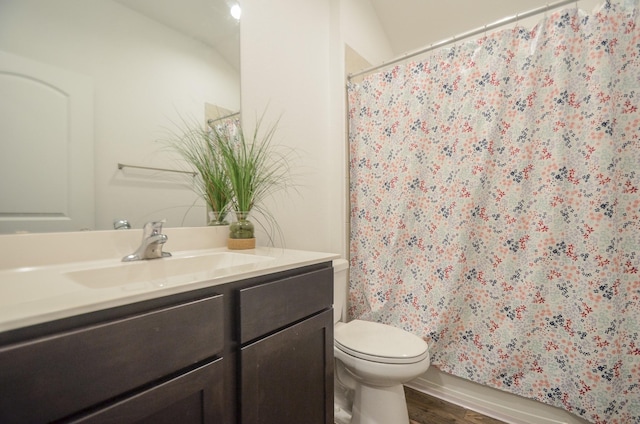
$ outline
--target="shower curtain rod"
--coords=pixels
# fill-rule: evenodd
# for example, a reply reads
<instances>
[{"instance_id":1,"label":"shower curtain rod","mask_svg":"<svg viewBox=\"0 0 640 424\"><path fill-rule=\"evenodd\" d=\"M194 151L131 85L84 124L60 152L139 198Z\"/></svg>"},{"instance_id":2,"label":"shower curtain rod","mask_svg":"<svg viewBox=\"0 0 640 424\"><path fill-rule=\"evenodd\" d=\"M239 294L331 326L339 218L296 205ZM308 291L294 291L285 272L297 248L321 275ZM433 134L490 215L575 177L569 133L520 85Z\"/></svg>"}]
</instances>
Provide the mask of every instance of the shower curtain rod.
<instances>
[{"instance_id":1,"label":"shower curtain rod","mask_svg":"<svg viewBox=\"0 0 640 424\"><path fill-rule=\"evenodd\" d=\"M213 119L209 119L207 122L207 124L211 125L212 123L229 118L239 115L240 115L240 112L235 112L224 116Z\"/></svg>"},{"instance_id":2,"label":"shower curtain rod","mask_svg":"<svg viewBox=\"0 0 640 424\"><path fill-rule=\"evenodd\" d=\"M522 13L517 13L516 15L504 18L489 24L432 44L427 47L411 52L407 53L388 62L383 62L382 64L370 67L356 73L348 74L348 79L372 72L418 55L422 54L476 35L481 34L505 25L519 21L521 19L525 19L571 3L576 3L576 7L579 0L562 0L554 3L548 3L544 6L539 7Z\"/></svg>"}]
</instances>

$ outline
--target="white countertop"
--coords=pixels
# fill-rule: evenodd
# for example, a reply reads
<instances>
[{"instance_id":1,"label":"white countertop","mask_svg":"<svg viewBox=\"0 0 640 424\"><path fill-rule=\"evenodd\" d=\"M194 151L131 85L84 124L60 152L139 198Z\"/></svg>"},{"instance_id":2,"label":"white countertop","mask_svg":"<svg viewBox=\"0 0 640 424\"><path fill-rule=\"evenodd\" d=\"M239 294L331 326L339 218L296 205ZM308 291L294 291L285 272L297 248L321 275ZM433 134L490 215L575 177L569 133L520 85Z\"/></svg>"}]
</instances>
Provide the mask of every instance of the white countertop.
<instances>
[{"instance_id":1,"label":"white countertop","mask_svg":"<svg viewBox=\"0 0 640 424\"><path fill-rule=\"evenodd\" d=\"M67 317L131 303L212 286L230 282L333 260L339 258L336 254L264 247L248 250L229 250L224 247L173 252L173 257L125 263L118 258L83 261L0 269L0 332ZM203 264L215 257L225 258L225 262L213 270L204 270ZM186 261L198 261L195 272L177 271ZM251 255L255 258L242 257L240 261L235 261L236 255ZM196 262L188 262L189 266Z\"/></svg>"}]
</instances>

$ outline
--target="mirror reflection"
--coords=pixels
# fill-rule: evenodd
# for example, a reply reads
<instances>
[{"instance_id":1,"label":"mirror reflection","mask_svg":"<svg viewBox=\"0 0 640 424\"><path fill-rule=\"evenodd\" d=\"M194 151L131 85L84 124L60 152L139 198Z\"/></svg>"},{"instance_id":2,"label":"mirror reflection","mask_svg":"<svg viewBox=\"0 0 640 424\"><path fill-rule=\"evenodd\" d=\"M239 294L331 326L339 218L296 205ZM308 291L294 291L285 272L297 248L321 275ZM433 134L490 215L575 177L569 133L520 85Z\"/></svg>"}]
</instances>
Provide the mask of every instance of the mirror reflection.
<instances>
[{"instance_id":1,"label":"mirror reflection","mask_svg":"<svg viewBox=\"0 0 640 424\"><path fill-rule=\"evenodd\" d=\"M159 141L183 119L196 120L203 124L224 114L238 112L240 108L239 21L230 15L231 3L223 0L47 0L0 0L0 197L0 233L93 230L113 229L113 221L125 219L135 228L141 228L146 221L166 219L166 226L195 226L207 224L206 206L193 190L191 174L149 170L144 167L184 171L185 165ZM138 167L118 167L121 163Z\"/></svg>"}]
</instances>

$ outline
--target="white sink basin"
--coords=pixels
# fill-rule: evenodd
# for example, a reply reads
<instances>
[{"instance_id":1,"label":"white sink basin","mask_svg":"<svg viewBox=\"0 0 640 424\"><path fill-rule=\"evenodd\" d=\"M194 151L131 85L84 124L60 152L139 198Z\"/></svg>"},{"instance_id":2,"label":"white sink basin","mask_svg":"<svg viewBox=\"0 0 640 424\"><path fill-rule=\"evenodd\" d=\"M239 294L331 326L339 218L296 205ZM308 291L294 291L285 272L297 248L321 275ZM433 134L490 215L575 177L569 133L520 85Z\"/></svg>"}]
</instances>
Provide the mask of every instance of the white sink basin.
<instances>
[{"instance_id":1,"label":"white sink basin","mask_svg":"<svg viewBox=\"0 0 640 424\"><path fill-rule=\"evenodd\" d=\"M167 286L201 280L206 280L228 275L232 273L247 271L253 269L255 265L273 259L272 257L250 254L227 252L218 252L208 254L179 257L173 257L122 263L107 266L67 272L65 275L75 282L87 287L96 289L137 284L151 284L157 286Z\"/></svg>"}]
</instances>

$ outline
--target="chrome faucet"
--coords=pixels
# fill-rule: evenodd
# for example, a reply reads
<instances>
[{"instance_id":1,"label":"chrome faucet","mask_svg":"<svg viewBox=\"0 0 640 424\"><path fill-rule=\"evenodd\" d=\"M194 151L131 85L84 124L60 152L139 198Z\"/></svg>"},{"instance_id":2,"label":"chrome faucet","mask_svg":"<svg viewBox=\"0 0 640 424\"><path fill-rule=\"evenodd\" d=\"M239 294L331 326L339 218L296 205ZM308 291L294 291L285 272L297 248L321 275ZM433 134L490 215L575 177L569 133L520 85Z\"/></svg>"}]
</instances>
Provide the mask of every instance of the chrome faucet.
<instances>
[{"instance_id":1,"label":"chrome faucet","mask_svg":"<svg viewBox=\"0 0 640 424\"><path fill-rule=\"evenodd\" d=\"M162 251L163 244L169 239L165 234L162 234L162 228L164 221L155 221L146 223L143 228L143 236L141 244L135 252L126 256L121 260L124 262L170 257L170 253Z\"/></svg>"}]
</instances>

